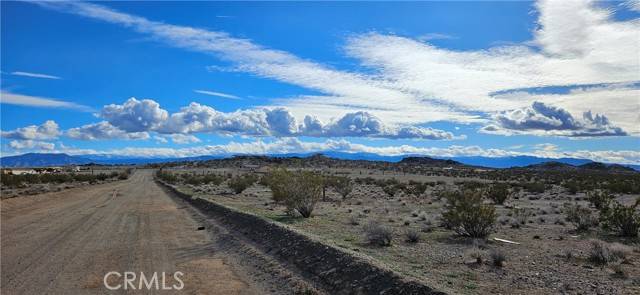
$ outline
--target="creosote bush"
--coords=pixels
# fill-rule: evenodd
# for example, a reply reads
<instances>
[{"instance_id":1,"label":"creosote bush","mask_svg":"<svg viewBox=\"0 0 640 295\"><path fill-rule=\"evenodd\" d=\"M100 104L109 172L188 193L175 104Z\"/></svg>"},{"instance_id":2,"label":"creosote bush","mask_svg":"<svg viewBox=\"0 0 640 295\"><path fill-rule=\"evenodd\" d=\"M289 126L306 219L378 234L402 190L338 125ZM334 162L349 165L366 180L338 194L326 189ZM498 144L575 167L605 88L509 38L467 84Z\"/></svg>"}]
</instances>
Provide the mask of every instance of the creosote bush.
<instances>
[{"instance_id":1,"label":"creosote bush","mask_svg":"<svg viewBox=\"0 0 640 295\"><path fill-rule=\"evenodd\" d=\"M445 194L448 201L447 211L442 214L442 218L446 226L452 229L460 235L481 238L486 237L492 230L496 221L496 217L495 208L491 205L484 204L480 191L468 191L457 191Z\"/></svg>"},{"instance_id":2,"label":"creosote bush","mask_svg":"<svg viewBox=\"0 0 640 295\"><path fill-rule=\"evenodd\" d=\"M371 221L365 225L363 229L364 231L365 237L370 244L381 246L390 246L392 241L392 230L389 228L376 221Z\"/></svg>"},{"instance_id":3,"label":"creosote bush","mask_svg":"<svg viewBox=\"0 0 640 295\"><path fill-rule=\"evenodd\" d=\"M244 190L254 184L257 180L255 176L250 174L246 174L248 175L237 176L230 179L227 184L236 194L242 193Z\"/></svg>"},{"instance_id":4,"label":"creosote bush","mask_svg":"<svg viewBox=\"0 0 640 295\"><path fill-rule=\"evenodd\" d=\"M323 177L315 173L305 171L301 172L293 172L282 169L278 169L269 174L268 184L273 194L273 198L275 202L282 204L287 207L287 212L297 211L302 217L306 218L310 217L313 210L317 202L322 198Z\"/></svg>"},{"instance_id":5,"label":"creosote bush","mask_svg":"<svg viewBox=\"0 0 640 295\"><path fill-rule=\"evenodd\" d=\"M611 202L615 197L611 194L605 191L592 191L587 194L587 198L592 205L597 209L599 210L608 207Z\"/></svg>"},{"instance_id":6,"label":"creosote bush","mask_svg":"<svg viewBox=\"0 0 640 295\"><path fill-rule=\"evenodd\" d=\"M640 198L638 198L634 204L630 206L625 206L615 201L600 210L600 220L604 228L610 229L617 232L620 235L626 237L634 237L638 236L640 225L640 211L637 209L640 204Z\"/></svg>"},{"instance_id":7,"label":"creosote bush","mask_svg":"<svg viewBox=\"0 0 640 295\"><path fill-rule=\"evenodd\" d=\"M353 188L353 184L352 180L348 177L333 177L332 182L331 180L331 185L342 197L344 199L352 192Z\"/></svg>"},{"instance_id":8,"label":"creosote bush","mask_svg":"<svg viewBox=\"0 0 640 295\"><path fill-rule=\"evenodd\" d=\"M589 208L582 207L577 204L570 204L565 206L565 212L566 220L574 225L578 231L584 231L588 230L593 227L598 225L598 220L596 216L594 216Z\"/></svg>"},{"instance_id":9,"label":"creosote bush","mask_svg":"<svg viewBox=\"0 0 640 295\"><path fill-rule=\"evenodd\" d=\"M497 183L492 185L486 190L486 194L488 198L492 200L495 204L503 204L508 198L510 194L509 187L507 184L501 183Z\"/></svg>"}]
</instances>

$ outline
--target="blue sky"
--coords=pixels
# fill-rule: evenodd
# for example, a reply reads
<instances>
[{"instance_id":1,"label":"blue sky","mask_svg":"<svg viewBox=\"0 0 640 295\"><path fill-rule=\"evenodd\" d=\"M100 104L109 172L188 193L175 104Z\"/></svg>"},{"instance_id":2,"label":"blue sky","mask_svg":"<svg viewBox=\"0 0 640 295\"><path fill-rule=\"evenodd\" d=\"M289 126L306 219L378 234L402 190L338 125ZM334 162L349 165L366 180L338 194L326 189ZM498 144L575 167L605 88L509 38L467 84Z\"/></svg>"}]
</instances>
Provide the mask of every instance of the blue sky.
<instances>
[{"instance_id":1,"label":"blue sky","mask_svg":"<svg viewBox=\"0 0 640 295\"><path fill-rule=\"evenodd\" d=\"M424 2L416 3L344 2L324 3L302 2L187 2L2 2L1 80L2 155L30 152L63 152L71 154L110 153L122 155L157 157L242 153L314 152L328 150L390 154L416 153L438 156L499 156L524 154L553 157L580 157L609 162L640 163L640 46L639 5L635 2L546 1L532 2Z\"/></svg>"}]
</instances>

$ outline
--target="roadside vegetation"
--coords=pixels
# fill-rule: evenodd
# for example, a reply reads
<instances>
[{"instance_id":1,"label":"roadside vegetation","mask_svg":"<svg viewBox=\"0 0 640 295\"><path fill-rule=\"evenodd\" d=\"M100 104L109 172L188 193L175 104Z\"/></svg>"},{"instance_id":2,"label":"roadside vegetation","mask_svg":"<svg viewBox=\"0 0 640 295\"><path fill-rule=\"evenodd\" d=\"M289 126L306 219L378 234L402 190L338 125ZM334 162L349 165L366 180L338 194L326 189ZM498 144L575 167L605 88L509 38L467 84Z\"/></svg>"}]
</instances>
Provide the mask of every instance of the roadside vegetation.
<instances>
[{"instance_id":1,"label":"roadside vegetation","mask_svg":"<svg viewBox=\"0 0 640 295\"><path fill-rule=\"evenodd\" d=\"M132 172L132 169L127 169L120 172L115 171L108 173L98 173L94 174L82 173L54 173L32 174L19 174L21 175L5 174L1 175L0 178L2 185L11 188L17 188L26 187L32 184L58 184L76 182L87 182L92 184L100 181L113 180L124 180L128 178Z\"/></svg>"}]
</instances>

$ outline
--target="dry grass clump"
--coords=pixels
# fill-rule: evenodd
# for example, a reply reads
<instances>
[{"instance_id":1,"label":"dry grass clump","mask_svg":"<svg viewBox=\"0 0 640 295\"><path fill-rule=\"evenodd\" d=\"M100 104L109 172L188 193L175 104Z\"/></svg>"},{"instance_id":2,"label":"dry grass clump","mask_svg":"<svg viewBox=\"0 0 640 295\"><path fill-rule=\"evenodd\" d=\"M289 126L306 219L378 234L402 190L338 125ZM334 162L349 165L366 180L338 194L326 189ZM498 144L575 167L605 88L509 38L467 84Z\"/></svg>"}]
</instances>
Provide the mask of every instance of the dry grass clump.
<instances>
[{"instance_id":1,"label":"dry grass clump","mask_svg":"<svg viewBox=\"0 0 640 295\"><path fill-rule=\"evenodd\" d=\"M575 226L578 231L584 231L588 230L593 227L598 225L598 220L596 216L594 216L589 208L582 207L577 204L569 205L565 206L565 212L566 220L570 222Z\"/></svg>"},{"instance_id":2,"label":"dry grass clump","mask_svg":"<svg viewBox=\"0 0 640 295\"><path fill-rule=\"evenodd\" d=\"M493 266L498 267L502 267L504 266L506 261L506 257L504 253L502 251L495 249L490 252L490 256L491 260Z\"/></svg>"},{"instance_id":3,"label":"dry grass clump","mask_svg":"<svg viewBox=\"0 0 640 295\"><path fill-rule=\"evenodd\" d=\"M593 262L599 264L607 264L626 260L626 259L631 252L630 248L624 245L618 243L614 243L610 244L600 240L591 240L591 247L589 253L589 259Z\"/></svg>"},{"instance_id":4,"label":"dry grass clump","mask_svg":"<svg viewBox=\"0 0 640 295\"><path fill-rule=\"evenodd\" d=\"M381 246L390 246L392 241L393 234L391 229L383 225L376 221L371 221L363 227L365 237L370 244Z\"/></svg>"},{"instance_id":5,"label":"dry grass clump","mask_svg":"<svg viewBox=\"0 0 640 295\"><path fill-rule=\"evenodd\" d=\"M419 232L417 230L410 228L405 233L406 241L410 243L415 243L419 242L421 237Z\"/></svg>"}]
</instances>

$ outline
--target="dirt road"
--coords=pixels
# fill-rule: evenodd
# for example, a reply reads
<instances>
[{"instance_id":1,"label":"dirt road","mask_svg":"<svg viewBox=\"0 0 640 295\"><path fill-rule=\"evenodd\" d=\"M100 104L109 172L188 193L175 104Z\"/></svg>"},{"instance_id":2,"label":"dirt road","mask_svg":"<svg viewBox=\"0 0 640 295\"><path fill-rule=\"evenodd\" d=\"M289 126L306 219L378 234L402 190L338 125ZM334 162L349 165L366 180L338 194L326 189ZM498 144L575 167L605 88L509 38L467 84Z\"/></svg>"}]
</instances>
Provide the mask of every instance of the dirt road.
<instances>
[{"instance_id":1,"label":"dirt road","mask_svg":"<svg viewBox=\"0 0 640 295\"><path fill-rule=\"evenodd\" d=\"M183 276L178 275L185 285L180 294L262 294L260 286L255 285L249 275L233 265L233 261L217 252L213 234L207 230L197 230L202 223L180 204L171 199L152 179L152 171L137 171L129 180L33 196L12 198L1 202L1 294L108 294L131 292L131 285L125 292L123 278L113 273L107 280L111 288L123 284L119 290L111 291L104 286L103 279L107 273L113 271L123 275L128 271L137 274L133 284L138 290L141 271L149 280L155 271L158 275L159 287L162 288L162 272L166 273L166 288L179 287L179 281L173 277L175 272L182 272ZM156 291L154 285L149 292L143 284L144 293L176 293L175 290Z\"/></svg>"}]
</instances>

